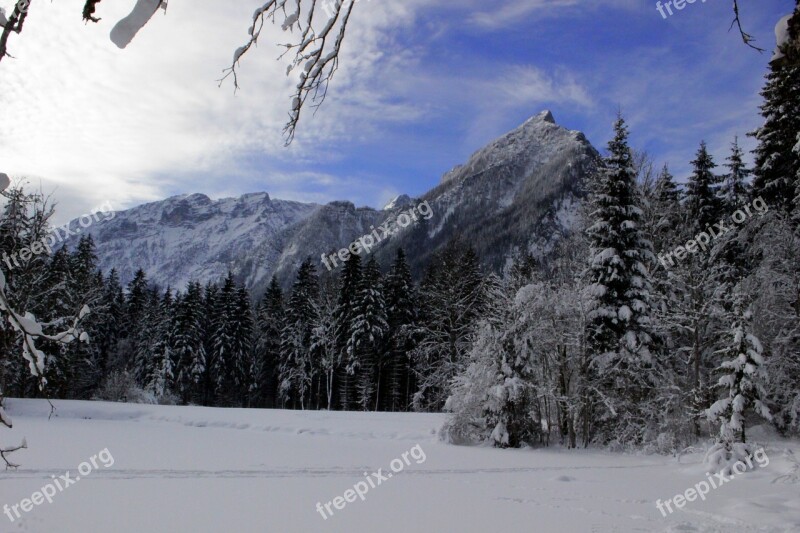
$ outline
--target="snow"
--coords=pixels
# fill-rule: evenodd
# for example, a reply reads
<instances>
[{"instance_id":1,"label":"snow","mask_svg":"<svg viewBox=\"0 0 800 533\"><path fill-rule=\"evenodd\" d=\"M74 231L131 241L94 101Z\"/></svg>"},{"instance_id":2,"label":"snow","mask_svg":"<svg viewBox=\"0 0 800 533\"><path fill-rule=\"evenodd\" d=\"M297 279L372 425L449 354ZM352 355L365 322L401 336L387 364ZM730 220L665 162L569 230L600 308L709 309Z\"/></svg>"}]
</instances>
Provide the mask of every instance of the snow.
<instances>
[{"instance_id":1,"label":"snow","mask_svg":"<svg viewBox=\"0 0 800 533\"><path fill-rule=\"evenodd\" d=\"M1 531L84 533L88 531L143 532L296 532L435 531L446 532L499 531L583 532L684 531L703 532L796 531L800 520L800 502L798 485L770 481L792 469L782 450L800 443L772 439L766 448L771 464L742 476L709 493L707 500L688 503L683 509L664 518L655 506L656 499L666 500L706 479L702 451L682 458L614 454L598 451L549 449L502 450L485 447L457 447L438 442L436 433L446 417L435 414L310 412L132 405L95 402L55 401L56 415L48 421L50 409L46 401L9 399L5 405L15 420L14 429L2 431L2 443L16 443L26 436L30 448L13 454L20 470L5 472L0 488L0 504L16 504L49 482L51 475L77 471L78 465L107 448L115 460L110 468L100 468L12 524L5 521ZM315 509L317 502L326 503L353 486L368 471L387 470L391 461L419 443L427 461L408 466L403 473L371 490L364 501L358 500L324 520Z\"/></svg>"},{"instance_id":2,"label":"snow","mask_svg":"<svg viewBox=\"0 0 800 533\"><path fill-rule=\"evenodd\" d=\"M783 45L789 41L789 21L793 14L789 14L780 19L775 28L776 41L777 45L776 50L772 58L772 61L782 58L783 54L780 49Z\"/></svg>"},{"instance_id":3,"label":"snow","mask_svg":"<svg viewBox=\"0 0 800 533\"><path fill-rule=\"evenodd\" d=\"M116 24L111 32L110 37L116 46L122 49L126 48L136 35L153 16L162 3L161 0L137 0L137 1L131 13Z\"/></svg>"}]
</instances>

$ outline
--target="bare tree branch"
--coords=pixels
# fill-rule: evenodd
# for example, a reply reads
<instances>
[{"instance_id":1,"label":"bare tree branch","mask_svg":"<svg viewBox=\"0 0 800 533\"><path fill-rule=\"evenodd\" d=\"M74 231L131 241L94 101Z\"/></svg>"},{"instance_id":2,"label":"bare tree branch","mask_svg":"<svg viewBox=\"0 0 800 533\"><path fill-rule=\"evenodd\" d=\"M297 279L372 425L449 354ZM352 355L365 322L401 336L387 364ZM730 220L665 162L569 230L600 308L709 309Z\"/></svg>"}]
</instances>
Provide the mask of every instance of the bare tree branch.
<instances>
[{"instance_id":1,"label":"bare tree branch","mask_svg":"<svg viewBox=\"0 0 800 533\"><path fill-rule=\"evenodd\" d=\"M753 44L755 42L755 38L751 35L745 32L741 23L738 0L733 0L734 19L731 24L729 30L733 28L735 24L736 25L744 43L746 45L762 53L765 51L765 50Z\"/></svg>"},{"instance_id":2,"label":"bare tree branch","mask_svg":"<svg viewBox=\"0 0 800 533\"><path fill-rule=\"evenodd\" d=\"M7 53L7 42L12 32L20 34L23 28L30 4L31 0L21 0L16 3L11 16L3 27L3 31L0 35L0 62L5 56L14 57Z\"/></svg>"},{"instance_id":3,"label":"bare tree branch","mask_svg":"<svg viewBox=\"0 0 800 533\"><path fill-rule=\"evenodd\" d=\"M6 464L6 470L10 469L16 469L20 465L10 462L6 454L10 454L21 449L27 449L27 443L25 439L23 439L22 443L18 446L11 448L4 449L0 448L0 455Z\"/></svg>"},{"instance_id":4,"label":"bare tree branch","mask_svg":"<svg viewBox=\"0 0 800 533\"><path fill-rule=\"evenodd\" d=\"M354 0L328 0L320 7L322 3L317 0L269 0L255 12L252 23L248 31L250 37L246 43L235 51L231 66L224 71L220 84L228 77L232 77L235 89L239 88L237 70L241 57L256 45L266 20L276 23L276 13L281 12L284 17L280 27L285 31L292 31L296 25L300 35L294 42L281 45L286 50L280 55L281 59L291 52L293 56L287 69L287 76L301 66L300 78L293 96L288 121L283 130L286 137L286 145L292 144L303 108L307 103L316 109L325 101L328 85L338 67L338 62L348 23L355 4ZM312 26L316 16L324 21L320 32L316 33Z\"/></svg>"}]
</instances>

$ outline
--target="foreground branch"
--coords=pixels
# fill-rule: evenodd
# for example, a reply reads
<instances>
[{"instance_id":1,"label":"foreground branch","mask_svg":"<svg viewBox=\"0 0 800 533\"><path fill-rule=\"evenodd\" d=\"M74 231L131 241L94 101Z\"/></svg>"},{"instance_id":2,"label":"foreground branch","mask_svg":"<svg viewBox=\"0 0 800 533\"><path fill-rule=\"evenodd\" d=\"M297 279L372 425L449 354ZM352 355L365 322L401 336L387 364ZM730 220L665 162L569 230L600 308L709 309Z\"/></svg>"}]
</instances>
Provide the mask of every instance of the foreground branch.
<instances>
[{"instance_id":1,"label":"foreground branch","mask_svg":"<svg viewBox=\"0 0 800 533\"><path fill-rule=\"evenodd\" d=\"M0 35L0 62L5 56L14 57L7 53L7 46L8 40L12 32L17 34L21 33L27 15L31 0L21 0L16 3L11 16L6 22Z\"/></svg>"},{"instance_id":2,"label":"foreground branch","mask_svg":"<svg viewBox=\"0 0 800 533\"><path fill-rule=\"evenodd\" d=\"M746 45L762 53L765 51L765 50L753 44L755 38L751 35L745 32L741 22L739 9L738 0L733 1L734 18L729 29L730 30L736 25L744 43Z\"/></svg>"},{"instance_id":3,"label":"foreground branch","mask_svg":"<svg viewBox=\"0 0 800 533\"><path fill-rule=\"evenodd\" d=\"M248 33L250 37L246 43L235 51L231 66L223 71L225 74L219 83L232 76L235 89L239 88L237 70L240 60L252 47L256 46L266 20L276 23L276 14L281 11L283 19L280 27L285 31L293 31L296 25L299 33L295 42L281 45L285 50L280 58L291 52L293 56L287 69L287 75L302 65L299 81L293 96L288 120L283 131L286 137L286 145L290 144L294 138L302 110L310 97L309 105L317 109L324 101L328 85L338 67L338 62L347 27L355 4L354 0L327 0L321 8L317 0L269 0L256 10ZM316 33L312 26L316 16L325 21L320 32Z\"/></svg>"},{"instance_id":4,"label":"foreground branch","mask_svg":"<svg viewBox=\"0 0 800 533\"><path fill-rule=\"evenodd\" d=\"M22 443L16 447L4 449L0 448L0 456L6 464L6 470L10 469L15 469L19 467L19 465L12 462L7 458L7 454L10 454L17 451L21 449L27 449L27 443L25 439L23 439Z\"/></svg>"}]
</instances>

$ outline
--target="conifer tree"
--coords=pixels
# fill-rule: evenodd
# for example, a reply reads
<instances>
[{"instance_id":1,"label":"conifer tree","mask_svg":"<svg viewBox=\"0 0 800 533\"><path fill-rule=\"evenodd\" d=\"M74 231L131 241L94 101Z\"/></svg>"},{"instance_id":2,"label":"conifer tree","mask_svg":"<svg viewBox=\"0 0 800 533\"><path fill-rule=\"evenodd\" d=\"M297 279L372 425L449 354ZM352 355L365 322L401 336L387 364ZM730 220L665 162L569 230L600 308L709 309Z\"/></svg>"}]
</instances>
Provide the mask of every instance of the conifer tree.
<instances>
[{"instance_id":1,"label":"conifer tree","mask_svg":"<svg viewBox=\"0 0 800 533\"><path fill-rule=\"evenodd\" d=\"M744 153L739 145L737 136L731 146L731 153L727 159L726 167L728 171L721 191L724 210L728 215L744 207L748 202L750 194L748 188L748 180L751 172L747 167L744 161Z\"/></svg>"},{"instance_id":2,"label":"conifer tree","mask_svg":"<svg viewBox=\"0 0 800 533\"><path fill-rule=\"evenodd\" d=\"M263 405L267 407L277 407L278 371L280 353L280 338L283 327L284 313L283 294L277 278L273 276L258 310L256 322L257 337L256 344L256 392Z\"/></svg>"},{"instance_id":3,"label":"conifer tree","mask_svg":"<svg viewBox=\"0 0 800 533\"><path fill-rule=\"evenodd\" d=\"M609 151L590 196L592 225L586 230L590 240L590 260L587 272L592 300L589 315L589 334L588 343L593 365L607 398L600 403L601 440L607 442L613 439L622 443L641 442L654 387L659 384L657 354L653 353L655 341L652 335L651 308L651 283L648 265L654 261L651 244L642 233L640 209L626 123L620 115L615 124L615 136L608 146Z\"/></svg>"},{"instance_id":4,"label":"conifer tree","mask_svg":"<svg viewBox=\"0 0 800 533\"><path fill-rule=\"evenodd\" d=\"M214 301L214 307L212 329L213 333L211 366L209 368L212 377L214 394L220 405L231 406L233 401L231 394L234 387L238 368L236 339L237 333L236 319L238 310L237 289L233 275L230 271L224 281Z\"/></svg>"},{"instance_id":5,"label":"conifer tree","mask_svg":"<svg viewBox=\"0 0 800 533\"><path fill-rule=\"evenodd\" d=\"M337 350L339 354L339 360L336 365L339 369L338 386L341 408L345 410L355 409L356 391L356 380L353 375L358 362L351 359L347 349L348 342L352 335L352 325L356 310L356 302L362 276L361 261L359 255L351 255L344 264L339 282L339 296L335 313L335 333L337 340Z\"/></svg>"},{"instance_id":6,"label":"conifer tree","mask_svg":"<svg viewBox=\"0 0 800 533\"><path fill-rule=\"evenodd\" d=\"M215 283L210 282L205 285L203 308L204 308L203 325L204 348L206 355L206 371L204 372L203 387L203 405L213 405L216 398L217 390L218 377L215 373L214 369L218 368L215 349L215 328L219 320L218 317L219 310L217 302L220 294L220 289Z\"/></svg>"},{"instance_id":7,"label":"conifer tree","mask_svg":"<svg viewBox=\"0 0 800 533\"><path fill-rule=\"evenodd\" d=\"M417 307L415 289L405 253L402 248L398 248L395 259L390 272L386 279L385 290L388 330L387 357L385 386L387 403L386 407L392 411L407 409L411 401L410 392L413 384L410 353L413 348L412 332L417 318Z\"/></svg>"},{"instance_id":8,"label":"conifer tree","mask_svg":"<svg viewBox=\"0 0 800 533\"><path fill-rule=\"evenodd\" d=\"M206 359L203 330L203 322L204 310L202 288L198 282L189 282L186 293L175 306L175 319L173 327L173 346L176 365L176 391L184 403L189 403L193 398L198 397L206 368Z\"/></svg>"},{"instance_id":9,"label":"conifer tree","mask_svg":"<svg viewBox=\"0 0 800 533\"><path fill-rule=\"evenodd\" d=\"M145 389L153 394L159 402L173 390L174 379L173 350L173 326L174 304L171 289L167 288L157 308L151 310L148 326L151 330L151 339L147 346L148 354L147 374L145 380Z\"/></svg>"},{"instance_id":10,"label":"conifer tree","mask_svg":"<svg viewBox=\"0 0 800 533\"><path fill-rule=\"evenodd\" d=\"M310 259L306 259L300 266L286 310L286 322L282 335L280 377L280 393L284 401L289 401L303 409L308 406L313 382L319 368L312 356L312 335L314 326L317 321L317 309L315 304L319 290L316 268Z\"/></svg>"},{"instance_id":11,"label":"conifer tree","mask_svg":"<svg viewBox=\"0 0 800 533\"><path fill-rule=\"evenodd\" d=\"M104 378L112 371L122 369L125 363L119 360L119 345L125 310L125 298L117 271L113 268L104 281L102 300L105 308L97 327L97 334L91 341L95 344L100 355L100 373Z\"/></svg>"},{"instance_id":12,"label":"conifer tree","mask_svg":"<svg viewBox=\"0 0 800 533\"><path fill-rule=\"evenodd\" d=\"M232 317L233 326L233 337L231 357L229 363L229 380L231 388L231 395L237 403L244 407L249 406L251 401L251 387L255 380L254 375L255 366L253 356L254 321L250 296L246 288L242 286L237 288L235 295L235 313Z\"/></svg>"},{"instance_id":13,"label":"conifer tree","mask_svg":"<svg viewBox=\"0 0 800 533\"><path fill-rule=\"evenodd\" d=\"M373 255L365 266L356 297L351 334L347 346L347 351L352 370L358 373L358 399L361 410L378 409L378 401L381 392L379 388L384 368L383 342L389 327L387 321L386 306L382 291L382 283L380 269Z\"/></svg>"},{"instance_id":14,"label":"conifer tree","mask_svg":"<svg viewBox=\"0 0 800 533\"><path fill-rule=\"evenodd\" d=\"M766 396L764 385L766 379L762 344L753 333L752 310L747 306L741 289L737 288L732 293L733 310L729 315L731 328L722 351L724 359L719 369L721 375L717 385L722 391L722 398L708 409L709 420L720 422L719 442L732 443L746 443L745 413L751 409L756 413L768 420L772 418L768 408L762 401Z\"/></svg>"},{"instance_id":15,"label":"conifer tree","mask_svg":"<svg viewBox=\"0 0 800 533\"><path fill-rule=\"evenodd\" d=\"M753 186L753 196L763 198L769 205L786 213L796 212L799 204L792 201L797 195L800 173L800 101L800 29L800 7L797 7L789 23L790 38L781 49L781 56L771 62L766 84L761 94L764 100L760 110L765 123L752 134L759 141L755 152L755 164Z\"/></svg>"},{"instance_id":16,"label":"conifer tree","mask_svg":"<svg viewBox=\"0 0 800 533\"><path fill-rule=\"evenodd\" d=\"M719 191L720 178L712 172L717 166L709 153L705 142L702 141L695 158L691 163L693 167L693 172L688 181L686 192L686 204L691 231L691 236L707 230L719 221L722 211Z\"/></svg>"}]
</instances>

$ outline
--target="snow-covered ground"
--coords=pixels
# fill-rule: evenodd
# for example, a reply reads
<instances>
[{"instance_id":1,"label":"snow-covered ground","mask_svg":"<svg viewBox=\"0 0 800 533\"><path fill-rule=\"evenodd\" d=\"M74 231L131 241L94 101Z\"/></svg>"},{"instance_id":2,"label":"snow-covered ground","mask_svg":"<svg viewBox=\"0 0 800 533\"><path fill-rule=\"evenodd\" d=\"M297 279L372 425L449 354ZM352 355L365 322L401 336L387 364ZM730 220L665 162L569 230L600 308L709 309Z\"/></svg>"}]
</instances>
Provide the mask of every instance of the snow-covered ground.
<instances>
[{"instance_id":1,"label":"snow-covered ground","mask_svg":"<svg viewBox=\"0 0 800 533\"><path fill-rule=\"evenodd\" d=\"M449 446L437 441L436 432L444 419L443 415L235 410L56 401L57 414L48 421L49 405L39 400L7 400L7 406L16 426L0 432L0 442L11 446L26 436L30 448L12 456L23 465L16 471L0 472L0 505L16 505L68 470L76 477L78 465L107 448L115 461L107 469L100 460L98 469L13 522L0 514L0 532L238 532L501 532L800 531L800 485L772 484L773 479L790 468L781 453L786 447L800 451L800 443L771 441L766 449L771 462L767 467L746 473L666 518L655 508L656 499L666 500L707 478L699 454L684 456L679 464L674 458L549 449L508 450ZM389 471L391 462L418 444L424 452L424 462L411 458L404 471L385 481L325 521L315 507L327 503L364 479L364 472Z\"/></svg>"}]
</instances>

